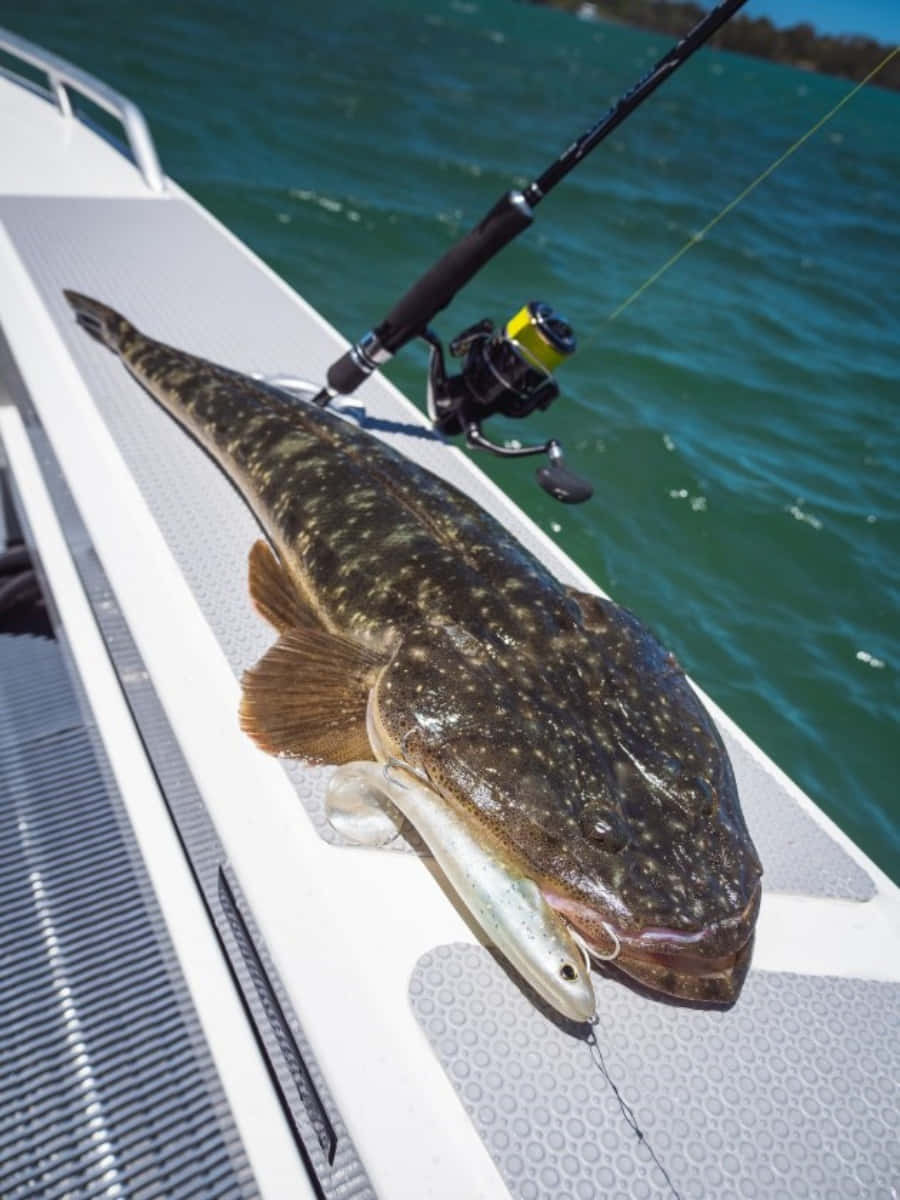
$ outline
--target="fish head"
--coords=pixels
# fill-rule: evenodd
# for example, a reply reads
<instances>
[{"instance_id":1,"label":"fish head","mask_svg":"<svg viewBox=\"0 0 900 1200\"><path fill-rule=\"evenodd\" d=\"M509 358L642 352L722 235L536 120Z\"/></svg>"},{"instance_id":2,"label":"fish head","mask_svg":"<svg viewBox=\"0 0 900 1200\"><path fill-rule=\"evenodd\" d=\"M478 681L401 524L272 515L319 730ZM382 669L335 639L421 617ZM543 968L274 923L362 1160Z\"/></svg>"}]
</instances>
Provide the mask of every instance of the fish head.
<instances>
[{"instance_id":1,"label":"fish head","mask_svg":"<svg viewBox=\"0 0 900 1200\"><path fill-rule=\"evenodd\" d=\"M741 814L734 776L720 735L679 667L641 622L611 603L603 612L606 623L561 636L549 660L535 661L523 647L489 644L454 625L432 625L407 635L378 681L370 705L370 739L382 758L400 758L421 774L441 796L466 811L538 887L593 958L607 961L649 990L692 1002L730 1005L738 996L749 965L760 898L761 866Z\"/></svg>"}]
</instances>

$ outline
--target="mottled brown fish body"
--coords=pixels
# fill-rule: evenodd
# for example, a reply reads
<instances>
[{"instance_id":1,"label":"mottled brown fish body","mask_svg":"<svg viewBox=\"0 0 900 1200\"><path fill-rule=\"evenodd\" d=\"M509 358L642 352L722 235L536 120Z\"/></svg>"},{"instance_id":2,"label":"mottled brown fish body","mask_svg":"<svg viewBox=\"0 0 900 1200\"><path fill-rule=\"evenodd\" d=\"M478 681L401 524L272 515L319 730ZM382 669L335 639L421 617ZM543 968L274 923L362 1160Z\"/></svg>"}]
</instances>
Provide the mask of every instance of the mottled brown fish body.
<instances>
[{"instance_id":1,"label":"mottled brown fish body","mask_svg":"<svg viewBox=\"0 0 900 1200\"><path fill-rule=\"evenodd\" d=\"M470 627L503 625L505 635L518 641L532 633L572 627L574 609L559 582L496 522L464 494L335 414L303 401L288 402L279 390L148 338L120 317L116 350L135 378L205 447L238 486L284 559L298 567L317 607L330 627L349 630L418 623L436 613ZM503 593L521 601L505 606L496 602Z\"/></svg>"},{"instance_id":2,"label":"mottled brown fish body","mask_svg":"<svg viewBox=\"0 0 900 1200\"><path fill-rule=\"evenodd\" d=\"M82 325L119 354L133 375L209 452L241 490L278 553L277 561L260 543L251 555L251 590L258 608L279 629L280 641L245 678L244 727L265 749L334 763L399 754L449 802L465 811L509 852L594 951L652 989L720 1004L733 1002L746 972L759 896L760 864L743 821L731 768L719 735L678 665L636 618L609 601L567 589L494 519L461 492L337 415L144 336L113 310L75 293L66 293Z\"/></svg>"}]
</instances>

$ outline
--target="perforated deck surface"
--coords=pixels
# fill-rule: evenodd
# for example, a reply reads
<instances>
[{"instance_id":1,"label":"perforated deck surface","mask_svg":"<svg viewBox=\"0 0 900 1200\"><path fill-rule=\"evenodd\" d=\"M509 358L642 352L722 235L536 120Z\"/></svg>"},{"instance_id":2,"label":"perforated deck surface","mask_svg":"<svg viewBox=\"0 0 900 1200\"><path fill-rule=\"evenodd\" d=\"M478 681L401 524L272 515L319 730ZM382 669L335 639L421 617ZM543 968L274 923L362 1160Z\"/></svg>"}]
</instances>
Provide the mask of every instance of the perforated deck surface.
<instances>
[{"instance_id":1,"label":"perforated deck surface","mask_svg":"<svg viewBox=\"0 0 900 1200\"><path fill-rule=\"evenodd\" d=\"M233 1200L259 1195L119 795L93 729L86 723L69 680L58 643L41 637L0 635L0 901L3 913L0 960L0 1024L4 1040L0 1081L0 1194L7 1200L31 1200L147 1197L179 1193Z\"/></svg>"},{"instance_id":2,"label":"perforated deck surface","mask_svg":"<svg viewBox=\"0 0 900 1200\"><path fill-rule=\"evenodd\" d=\"M900 988L893 984L752 971L736 1008L726 1014L655 1003L630 993L618 981L596 981L599 1021L595 1034L606 1068L643 1137L638 1138L589 1045L519 992L514 995L503 967L480 946L442 946L419 961L410 988L414 1009L469 1114L482 1133L512 1193L526 1200L662 1197L724 1197L843 1200L853 1197L891 1197L897 1178L900 1117L896 1099L900 1062Z\"/></svg>"},{"instance_id":3,"label":"perforated deck surface","mask_svg":"<svg viewBox=\"0 0 900 1200\"><path fill-rule=\"evenodd\" d=\"M581 1037L540 1010L484 949L439 946L420 963L410 983L412 1008L512 1194L520 1198L671 1195L671 1189L645 1149L651 1145L682 1196L889 1196L900 1175L896 1115L889 1093L898 1068L900 987L873 982L752 973L739 1006L727 1015L664 1006L599 977L600 1041L610 1073L648 1138L640 1143ZM322 378L334 350L322 337L305 339L292 298L181 200L66 200L25 198L0 200L0 216L56 321L129 468L236 675L268 648L272 634L250 608L246 591L246 556L258 533L256 523L217 468L128 377L119 363L75 326L61 291L73 287L119 308L149 335L246 372ZM725 729L747 820L764 863L767 889L860 902L874 894L869 876L800 808L793 795ZM368 425L411 457L443 474L492 510L565 581L575 582L568 564L501 504L479 476L422 430L387 393L375 393L366 415ZM285 768L322 838L338 841L324 821L322 805L327 769ZM202 310L192 279L221 297L214 314Z\"/></svg>"}]
</instances>

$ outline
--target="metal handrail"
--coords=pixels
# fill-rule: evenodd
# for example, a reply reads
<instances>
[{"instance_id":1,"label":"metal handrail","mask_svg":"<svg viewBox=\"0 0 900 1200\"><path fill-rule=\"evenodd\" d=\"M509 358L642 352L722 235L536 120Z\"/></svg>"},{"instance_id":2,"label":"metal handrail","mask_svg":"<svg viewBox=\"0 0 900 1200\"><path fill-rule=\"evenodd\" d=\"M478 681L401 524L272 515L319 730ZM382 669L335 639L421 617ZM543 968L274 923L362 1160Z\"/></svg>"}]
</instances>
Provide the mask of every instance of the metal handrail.
<instances>
[{"instance_id":1,"label":"metal handrail","mask_svg":"<svg viewBox=\"0 0 900 1200\"><path fill-rule=\"evenodd\" d=\"M163 192L164 179L150 131L142 112L132 101L81 69L6 29L0 28L0 50L39 69L46 75L51 93L64 117L72 118L74 114L69 95L70 89L89 99L118 120L122 126L133 158L149 189L154 192Z\"/></svg>"}]
</instances>

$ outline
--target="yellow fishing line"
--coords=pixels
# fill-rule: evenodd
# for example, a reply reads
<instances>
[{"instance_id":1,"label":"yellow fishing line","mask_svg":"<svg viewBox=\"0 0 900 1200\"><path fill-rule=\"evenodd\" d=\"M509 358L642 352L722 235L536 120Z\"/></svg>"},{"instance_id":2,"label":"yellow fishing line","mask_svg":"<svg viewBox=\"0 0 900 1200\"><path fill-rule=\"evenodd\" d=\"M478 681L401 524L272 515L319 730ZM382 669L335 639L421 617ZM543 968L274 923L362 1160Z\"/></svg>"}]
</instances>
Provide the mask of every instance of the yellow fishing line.
<instances>
[{"instance_id":1,"label":"yellow fishing line","mask_svg":"<svg viewBox=\"0 0 900 1200\"><path fill-rule=\"evenodd\" d=\"M731 201L701 230L691 236L685 244L608 316L608 320L613 321L623 312L680 259L694 245L700 241L731 211L817 132L900 52L899 44L861 81L740 193Z\"/></svg>"}]
</instances>

